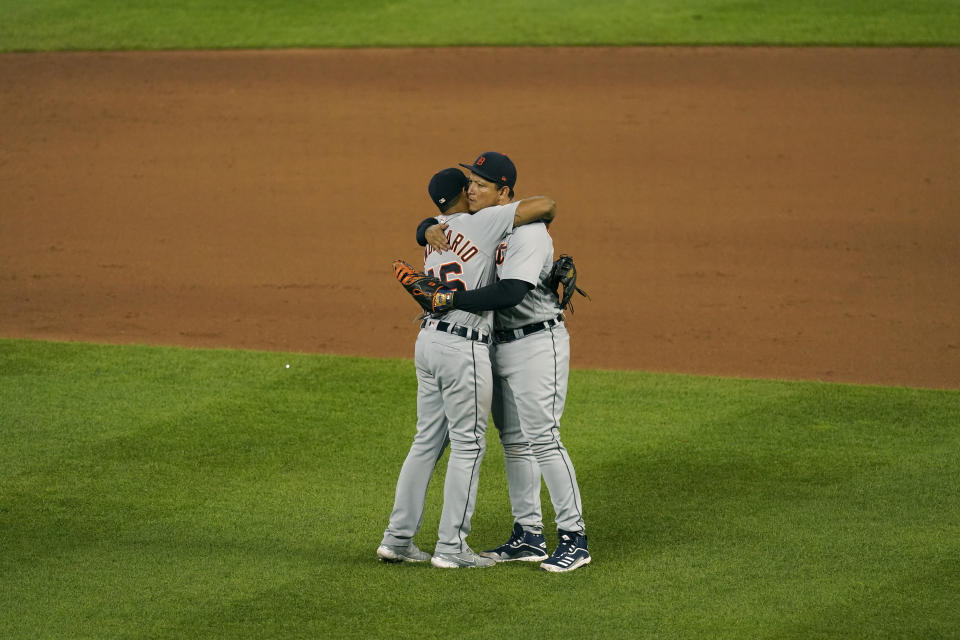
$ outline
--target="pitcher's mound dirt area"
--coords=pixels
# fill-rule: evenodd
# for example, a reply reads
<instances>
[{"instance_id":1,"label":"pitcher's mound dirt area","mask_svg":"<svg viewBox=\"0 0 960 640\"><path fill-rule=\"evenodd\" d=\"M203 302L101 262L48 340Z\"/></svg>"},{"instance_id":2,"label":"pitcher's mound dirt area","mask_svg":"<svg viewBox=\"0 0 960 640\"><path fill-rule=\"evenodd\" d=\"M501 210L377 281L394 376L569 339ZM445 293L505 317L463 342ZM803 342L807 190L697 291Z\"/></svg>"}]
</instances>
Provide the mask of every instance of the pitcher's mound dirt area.
<instances>
[{"instance_id":1,"label":"pitcher's mound dirt area","mask_svg":"<svg viewBox=\"0 0 960 640\"><path fill-rule=\"evenodd\" d=\"M960 49L571 48L567 49L431 49L222 52L11 54L0 58L0 336L412 357L416 308L391 275L392 258L421 261L412 237L417 223L432 212L425 185L432 172L493 149L508 153L519 166L518 195L549 194L561 205L552 231L557 251L575 255L592 301L579 301L570 322L574 366L958 388L960 379Z\"/></svg>"}]
</instances>

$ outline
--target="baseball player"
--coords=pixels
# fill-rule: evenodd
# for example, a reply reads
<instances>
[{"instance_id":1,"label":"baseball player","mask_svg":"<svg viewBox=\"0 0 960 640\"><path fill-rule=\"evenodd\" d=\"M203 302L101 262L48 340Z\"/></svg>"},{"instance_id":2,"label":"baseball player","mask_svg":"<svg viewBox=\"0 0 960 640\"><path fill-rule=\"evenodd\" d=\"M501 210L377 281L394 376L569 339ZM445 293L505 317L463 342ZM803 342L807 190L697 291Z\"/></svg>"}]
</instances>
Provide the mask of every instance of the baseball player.
<instances>
[{"instance_id":1,"label":"baseball player","mask_svg":"<svg viewBox=\"0 0 960 640\"><path fill-rule=\"evenodd\" d=\"M429 560L438 568L491 567L495 561L474 553L466 543L476 499L479 468L485 449L485 432L492 395L492 376L489 353L493 323L492 312L477 314L452 309L423 319L416 343L415 360L418 382L418 409L417 432L398 479L394 506L377 555L381 560L391 562L419 562ZM428 186L429 194L442 213L450 237L449 250L441 253L427 246L424 253L424 270L445 283L451 290L466 291L492 283L495 273L494 256L497 247L513 226L553 217L555 202L542 196L485 208L470 216L465 192L466 178L459 169L451 168L434 174ZM422 522L428 480L447 443L451 444L437 542L433 557L417 548L412 539Z\"/></svg>"},{"instance_id":2,"label":"baseball player","mask_svg":"<svg viewBox=\"0 0 960 640\"><path fill-rule=\"evenodd\" d=\"M564 407L569 369L569 338L555 292L544 284L553 264L553 244L544 222L515 228L499 246L496 255L498 283L469 292L453 292L452 307L478 312L495 308L495 343L491 350L494 375L493 416L503 444L511 504L515 521L511 537L502 545L482 553L498 561L543 561L540 568L553 572L571 571L590 563L581 498L573 464L559 436L559 422ZM490 169L510 162L507 157L487 152L478 157L473 165L461 165L471 170L468 200L471 211L513 200L516 172ZM553 554L547 557L539 495L541 472L548 488L556 515L559 543ZM425 244L429 235L433 249L446 250L444 228L427 219L418 228L418 242Z\"/></svg>"}]
</instances>

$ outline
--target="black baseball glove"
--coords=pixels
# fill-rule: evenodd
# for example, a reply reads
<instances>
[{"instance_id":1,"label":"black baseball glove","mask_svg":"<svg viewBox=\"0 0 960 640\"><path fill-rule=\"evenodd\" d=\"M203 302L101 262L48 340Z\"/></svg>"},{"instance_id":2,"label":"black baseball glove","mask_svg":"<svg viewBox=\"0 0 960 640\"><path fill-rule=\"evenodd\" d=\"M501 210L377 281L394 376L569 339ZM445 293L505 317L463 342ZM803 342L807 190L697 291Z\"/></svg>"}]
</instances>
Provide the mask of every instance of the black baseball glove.
<instances>
[{"instance_id":1,"label":"black baseball glove","mask_svg":"<svg viewBox=\"0 0 960 640\"><path fill-rule=\"evenodd\" d=\"M445 287L442 282L422 272L418 271L411 265L402 260L397 259L393 263L395 276L408 293L412 296L427 314L437 314L442 313L452 308L453 296L453 291Z\"/></svg>"},{"instance_id":2,"label":"black baseball glove","mask_svg":"<svg viewBox=\"0 0 960 640\"><path fill-rule=\"evenodd\" d=\"M573 311L572 298L575 291L590 300L589 295L577 286L577 270L573 258L568 255L562 255L555 261L546 281L545 285L557 295L560 308L565 310L569 305L571 314Z\"/></svg>"}]
</instances>

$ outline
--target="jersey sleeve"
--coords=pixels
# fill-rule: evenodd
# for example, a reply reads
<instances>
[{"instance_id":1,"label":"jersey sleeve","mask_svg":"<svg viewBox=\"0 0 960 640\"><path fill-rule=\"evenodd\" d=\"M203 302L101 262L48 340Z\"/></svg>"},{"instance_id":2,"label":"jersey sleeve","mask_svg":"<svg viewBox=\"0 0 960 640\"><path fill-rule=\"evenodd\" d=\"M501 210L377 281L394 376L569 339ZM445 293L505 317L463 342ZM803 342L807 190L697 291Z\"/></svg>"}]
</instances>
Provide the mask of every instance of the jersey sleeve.
<instances>
[{"instance_id":1,"label":"jersey sleeve","mask_svg":"<svg viewBox=\"0 0 960 640\"><path fill-rule=\"evenodd\" d=\"M492 219L491 231L496 241L500 240L510 232L513 228L513 224L519 202L512 202L505 205L499 205L483 210L489 212Z\"/></svg>"},{"instance_id":2,"label":"jersey sleeve","mask_svg":"<svg viewBox=\"0 0 960 640\"><path fill-rule=\"evenodd\" d=\"M499 278L504 279L515 279L522 280L536 286L539 282L543 268L548 259L552 262L553 249L552 240L542 223L533 223L516 228L509 238L503 263L499 271Z\"/></svg>"}]
</instances>

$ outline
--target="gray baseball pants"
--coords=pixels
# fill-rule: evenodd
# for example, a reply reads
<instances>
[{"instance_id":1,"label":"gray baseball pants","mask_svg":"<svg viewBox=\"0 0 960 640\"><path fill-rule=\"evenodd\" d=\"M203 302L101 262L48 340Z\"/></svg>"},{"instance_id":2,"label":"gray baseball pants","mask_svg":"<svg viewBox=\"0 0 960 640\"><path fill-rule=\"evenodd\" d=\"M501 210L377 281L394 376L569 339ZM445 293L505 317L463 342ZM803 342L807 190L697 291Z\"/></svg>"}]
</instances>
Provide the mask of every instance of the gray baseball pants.
<instances>
[{"instance_id":1,"label":"gray baseball pants","mask_svg":"<svg viewBox=\"0 0 960 640\"><path fill-rule=\"evenodd\" d=\"M383 540L386 545L405 545L412 539L422 524L427 489L433 470L449 441L450 451L444 487L444 502L441 514L435 553L458 553L466 550L476 499L480 466L486 448L485 435L492 396L492 375L488 345L428 328L420 330L415 347L415 360L418 383L418 411L417 432L398 479L393 510Z\"/></svg>"},{"instance_id":2,"label":"gray baseball pants","mask_svg":"<svg viewBox=\"0 0 960 640\"><path fill-rule=\"evenodd\" d=\"M546 483L556 515L556 527L568 531L581 532L585 530L580 492L573 464L559 434L559 425L566 398L570 353L569 333L563 323L510 342L496 344L492 349L494 381L493 415L503 447L512 509L515 521L528 530L542 531L542 516L540 500L540 474Z\"/></svg>"}]
</instances>

